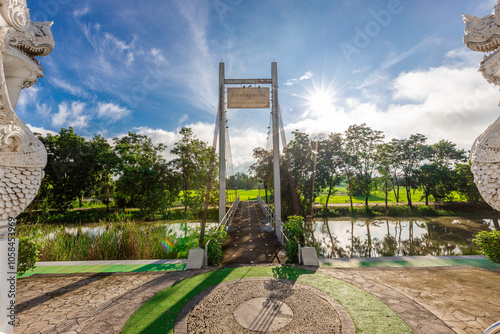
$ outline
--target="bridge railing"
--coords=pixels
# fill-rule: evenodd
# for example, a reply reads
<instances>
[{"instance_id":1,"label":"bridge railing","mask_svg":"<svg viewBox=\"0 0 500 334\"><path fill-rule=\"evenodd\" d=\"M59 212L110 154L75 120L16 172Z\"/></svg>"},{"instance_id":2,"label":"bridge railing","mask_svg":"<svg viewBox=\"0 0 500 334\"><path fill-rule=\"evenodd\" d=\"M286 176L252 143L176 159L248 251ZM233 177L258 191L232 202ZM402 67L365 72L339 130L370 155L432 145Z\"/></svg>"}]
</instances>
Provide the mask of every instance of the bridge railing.
<instances>
[{"instance_id":1,"label":"bridge railing","mask_svg":"<svg viewBox=\"0 0 500 334\"><path fill-rule=\"evenodd\" d=\"M283 225L281 219L275 215L275 214L267 204L258 196L257 199L259 204L261 208L264 212L266 216L266 218L272 222L275 232L278 238L282 245L283 245L289 240L286 236L283 231Z\"/></svg>"},{"instance_id":2,"label":"bridge railing","mask_svg":"<svg viewBox=\"0 0 500 334\"><path fill-rule=\"evenodd\" d=\"M215 230L217 231L221 229L222 227L227 232L227 228L231 223L237 208L238 208L240 201L240 197L238 196L229 209ZM210 239L205 245L204 262L206 266L208 263L208 246L211 241Z\"/></svg>"}]
</instances>

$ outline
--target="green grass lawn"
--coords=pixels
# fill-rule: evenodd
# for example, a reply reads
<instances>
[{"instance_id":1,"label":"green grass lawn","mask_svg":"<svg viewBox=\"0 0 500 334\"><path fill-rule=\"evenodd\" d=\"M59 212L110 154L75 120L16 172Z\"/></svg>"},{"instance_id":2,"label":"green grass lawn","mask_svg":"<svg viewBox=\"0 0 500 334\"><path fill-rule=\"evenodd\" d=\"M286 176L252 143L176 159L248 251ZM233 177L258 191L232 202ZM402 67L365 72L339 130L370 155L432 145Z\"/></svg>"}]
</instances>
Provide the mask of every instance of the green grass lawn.
<instances>
[{"instance_id":1,"label":"green grass lawn","mask_svg":"<svg viewBox=\"0 0 500 334\"><path fill-rule=\"evenodd\" d=\"M336 187L336 193L330 197L329 204L338 203L350 203L349 197L347 194L347 190L345 186ZM373 191L371 196L369 196L369 203L385 203L385 194L381 191ZM424 202L425 198L421 190L412 191L411 198L413 202ZM327 194L327 190L325 190L320 193L321 195L315 198L315 202L322 204L326 203ZM404 187L400 187L399 195L400 195L399 201L404 203L408 201L407 198L406 191ZM353 199L353 203L365 203L365 196L354 196ZM388 203L396 203L396 199L393 192L391 191L388 197ZM460 201L460 197L455 194L454 201ZM436 200L431 196L429 196L429 201L431 202Z\"/></svg>"},{"instance_id":2,"label":"green grass lawn","mask_svg":"<svg viewBox=\"0 0 500 334\"><path fill-rule=\"evenodd\" d=\"M331 204L337 203L344 204L350 203L349 197L345 186L336 187L336 193L330 197L329 202ZM254 189L250 190L238 190L237 193L241 201L252 200L256 200L259 193L259 189ZM383 192L379 191L373 191L371 196L369 196L369 203L385 203L385 196ZM417 190L412 193L412 202L418 202L425 201L422 190ZM327 190L324 190L315 199L316 203L325 204L327 196ZM236 192L233 190L227 190L227 201L231 202L234 201ZM399 202L407 202L406 190L402 187L400 189L400 198ZM364 196L355 196L353 199L353 203L364 203L365 200ZM388 198L388 203L397 203L393 192L390 192ZM260 197L264 199L266 194L262 188L260 192ZM455 194L454 201L460 201L459 196ZM429 201L435 201L435 199L430 195Z\"/></svg>"}]
</instances>

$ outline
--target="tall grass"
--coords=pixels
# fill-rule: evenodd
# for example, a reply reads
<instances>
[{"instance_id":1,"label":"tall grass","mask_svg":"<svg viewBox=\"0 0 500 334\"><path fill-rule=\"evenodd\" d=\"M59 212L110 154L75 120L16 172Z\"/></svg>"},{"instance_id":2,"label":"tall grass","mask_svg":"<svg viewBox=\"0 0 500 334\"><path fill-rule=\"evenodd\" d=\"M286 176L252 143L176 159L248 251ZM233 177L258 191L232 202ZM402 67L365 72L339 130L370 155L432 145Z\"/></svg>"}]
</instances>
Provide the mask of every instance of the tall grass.
<instances>
[{"instance_id":1,"label":"tall grass","mask_svg":"<svg viewBox=\"0 0 500 334\"><path fill-rule=\"evenodd\" d=\"M127 260L150 259L172 259L187 256L186 248L197 243L197 229L190 228L185 226L183 236L179 236L166 225L139 225L133 222L122 222L118 223L101 223L96 232L83 232L81 226L77 228L76 233L71 233L63 226L50 226L38 224L18 226L18 236L35 238L40 241L40 261L74 261L97 260ZM172 243L173 247L168 246L167 239Z\"/></svg>"}]
</instances>

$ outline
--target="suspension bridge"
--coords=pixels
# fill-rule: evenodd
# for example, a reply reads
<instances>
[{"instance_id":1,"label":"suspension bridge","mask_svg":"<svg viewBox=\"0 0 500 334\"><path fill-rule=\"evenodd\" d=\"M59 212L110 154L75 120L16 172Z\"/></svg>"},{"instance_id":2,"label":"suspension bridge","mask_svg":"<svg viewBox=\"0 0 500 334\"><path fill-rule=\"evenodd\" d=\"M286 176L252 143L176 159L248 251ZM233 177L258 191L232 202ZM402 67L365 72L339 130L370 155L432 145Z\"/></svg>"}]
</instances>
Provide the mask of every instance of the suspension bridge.
<instances>
[{"instance_id":1,"label":"suspension bridge","mask_svg":"<svg viewBox=\"0 0 500 334\"><path fill-rule=\"evenodd\" d=\"M277 62L271 62L271 78L257 79L225 79L225 69L223 61L219 65L219 94L218 109L213 139L211 162L205 197L206 198L202 223L202 236L204 233L208 211L208 200L211 189L217 147L219 156L219 228L224 228L228 234L228 238L224 247L224 264L282 263L284 258L282 248L285 239L281 219L280 144L280 138L282 147L286 147L286 138L284 133L278 96L278 81ZM226 107L230 109L271 108L266 150L272 151L273 159L274 211L260 198L256 201L240 201L238 196L227 212L226 189L226 179L229 172L234 174L228 127L226 116ZM292 201L298 214L298 203L295 192L292 190ZM285 160L290 171L288 159L285 150ZM289 172L290 184L294 188L293 180ZM205 254L205 264L207 251L206 245ZM226 89L226 85L233 86Z\"/></svg>"}]
</instances>

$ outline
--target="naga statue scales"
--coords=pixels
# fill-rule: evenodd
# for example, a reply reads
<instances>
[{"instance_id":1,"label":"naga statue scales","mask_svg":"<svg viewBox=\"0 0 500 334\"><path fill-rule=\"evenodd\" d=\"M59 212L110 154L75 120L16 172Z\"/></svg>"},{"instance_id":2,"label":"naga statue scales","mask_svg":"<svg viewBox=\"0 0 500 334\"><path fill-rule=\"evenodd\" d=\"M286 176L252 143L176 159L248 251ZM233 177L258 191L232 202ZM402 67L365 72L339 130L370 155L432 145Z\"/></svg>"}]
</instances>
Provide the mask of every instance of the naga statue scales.
<instances>
[{"instance_id":1,"label":"naga statue scales","mask_svg":"<svg viewBox=\"0 0 500 334\"><path fill-rule=\"evenodd\" d=\"M487 128L475 141L472 147L471 152L472 172L474 176L474 181L479 191L486 202L496 210L500 210L500 116L496 121ZM479 70L488 82L500 86L500 0L498 0L494 8L494 14L489 14L482 18L464 14L463 17L465 25L465 35L463 39L464 44L471 50L486 53L483 58L480 64Z\"/></svg>"}]
</instances>

